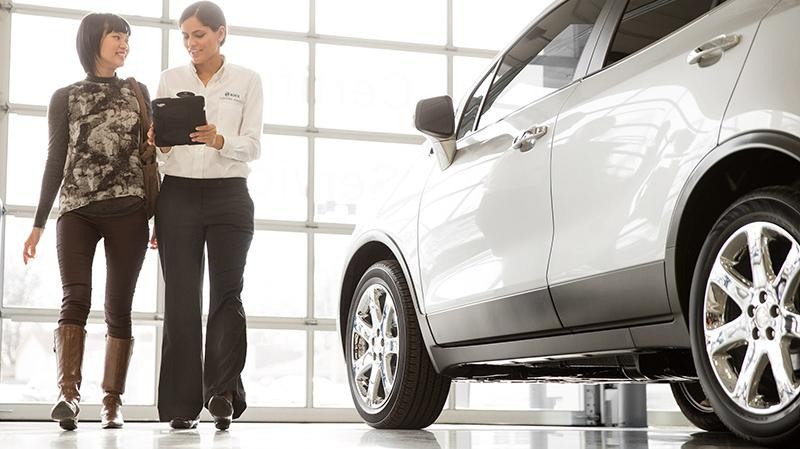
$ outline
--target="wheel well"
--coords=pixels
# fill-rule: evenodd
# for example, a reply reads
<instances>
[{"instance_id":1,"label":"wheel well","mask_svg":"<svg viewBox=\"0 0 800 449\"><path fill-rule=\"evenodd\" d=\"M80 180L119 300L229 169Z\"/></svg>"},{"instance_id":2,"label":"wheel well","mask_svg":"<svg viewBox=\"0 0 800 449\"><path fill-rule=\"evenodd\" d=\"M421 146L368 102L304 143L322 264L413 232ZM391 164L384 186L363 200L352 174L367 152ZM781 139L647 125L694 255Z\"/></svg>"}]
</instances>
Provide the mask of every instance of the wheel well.
<instances>
[{"instance_id":1,"label":"wheel well","mask_svg":"<svg viewBox=\"0 0 800 449\"><path fill-rule=\"evenodd\" d=\"M362 275L375 263L384 260L397 260L391 249L381 242L373 241L365 244L356 251L351 258L344 273L339 304L339 319L342 342L344 345L345 337L345 331L351 299L354 294Z\"/></svg>"},{"instance_id":2,"label":"wheel well","mask_svg":"<svg viewBox=\"0 0 800 449\"><path fill-rule=\"evenodd\" d=\"M785 153L775 150L755 147L733 153L719 161L706 172L694 188L682 212L676 241L675 264L675 278L677 285L677 292L684 318L688 321L689 300L692 278L699 254L706 237L723 212L738 198L758 188L775 185L800 185L800 161Z\"/></svg>"}]
</instances>

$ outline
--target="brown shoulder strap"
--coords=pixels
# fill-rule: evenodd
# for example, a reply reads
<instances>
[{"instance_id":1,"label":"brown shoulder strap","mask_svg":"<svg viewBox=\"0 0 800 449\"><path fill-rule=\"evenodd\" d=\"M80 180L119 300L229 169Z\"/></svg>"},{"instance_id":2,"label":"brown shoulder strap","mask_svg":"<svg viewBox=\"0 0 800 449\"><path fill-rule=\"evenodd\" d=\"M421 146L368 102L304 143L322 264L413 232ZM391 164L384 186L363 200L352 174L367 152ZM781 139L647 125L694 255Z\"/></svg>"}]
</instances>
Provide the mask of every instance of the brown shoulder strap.
<instances>
[{"instance_id":1,"label":"brown shoulder strap","mask_svg":"<svg viewBox=\"0 0 800 449\"><path fill-rule=\"evenodd\" d=\"M127 80L136 97L139 104L140 110L140 115L142 123L142 135L146 136L151 124L150 119L147 114L147 106L143 97L143 95L138 82L133 77L129 77Z\"/></svg>"}]
</instances>

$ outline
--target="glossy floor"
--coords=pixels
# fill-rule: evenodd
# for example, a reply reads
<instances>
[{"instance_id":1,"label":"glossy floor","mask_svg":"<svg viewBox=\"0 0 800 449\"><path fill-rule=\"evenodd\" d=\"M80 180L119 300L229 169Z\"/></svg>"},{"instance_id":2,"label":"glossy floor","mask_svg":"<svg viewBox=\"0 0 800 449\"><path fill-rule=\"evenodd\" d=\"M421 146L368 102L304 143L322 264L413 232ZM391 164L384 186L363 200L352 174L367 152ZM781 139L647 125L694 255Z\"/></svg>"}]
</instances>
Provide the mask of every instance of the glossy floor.
<instances>
[{"instance_id":1,"label":"glossy floor","mask_svg":"<svg viewBox=\"0 0 800 449\"><path fill-rule=\"evenodd\" d=\"M101 430L97 422L81 422L77 432L61 432L54 422L0 422L0 448L29 449L75 449L82 448L105 449L122 448L149 449L183 449L204 448L223 449L246 448L260 449L269 448L308 449L349 448L458 449L610 449L674 449L751 448L756 447L727 434L702 432L692 428L653 428L642 430L604 429L565 427L443 425L435 425L424 431L396 431L376 430L360 424L278 424L234 423L229 432L216 432L211 423L202 422L197 430L172 431L163 423L128 423L122 430Z\"/></svg>"}]
</instances>

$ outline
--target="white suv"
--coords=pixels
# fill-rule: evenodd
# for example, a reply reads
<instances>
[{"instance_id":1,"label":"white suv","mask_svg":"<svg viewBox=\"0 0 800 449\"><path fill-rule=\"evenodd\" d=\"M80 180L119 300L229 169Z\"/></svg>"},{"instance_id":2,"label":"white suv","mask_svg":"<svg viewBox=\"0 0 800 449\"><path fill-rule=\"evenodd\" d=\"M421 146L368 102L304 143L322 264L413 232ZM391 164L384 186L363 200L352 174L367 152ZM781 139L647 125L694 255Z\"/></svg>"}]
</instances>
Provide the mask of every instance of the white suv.
<instances>
[{"instance_id":1,"label":"white suv","mask_svg":"<svg viewBox=\"0 0 800 449\"><path fill-rule=\"evenodd\" d=\"M729 429L760 444L783 445L800 435L800 112L800 0L567 0L554 3L497 57L454 113L449 96L423 100L417 105L416 127L427 135L430 152L402 182L373 221L357 227L341 284L339 322L352 395L359 413L372 427L417 428L431 424L441 412L451 379L601 382L670 382L679 407L694 424L706 429Z\"/></svg>"}]
</instances>

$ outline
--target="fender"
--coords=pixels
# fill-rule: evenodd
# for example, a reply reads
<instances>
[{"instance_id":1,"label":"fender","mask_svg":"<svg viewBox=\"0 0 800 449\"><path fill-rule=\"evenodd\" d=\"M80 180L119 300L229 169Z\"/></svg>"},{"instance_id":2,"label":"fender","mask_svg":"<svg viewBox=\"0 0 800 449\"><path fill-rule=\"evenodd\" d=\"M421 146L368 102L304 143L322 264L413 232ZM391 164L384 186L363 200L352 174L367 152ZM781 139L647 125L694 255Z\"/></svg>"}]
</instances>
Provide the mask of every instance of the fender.
<instances>
[{"instance_id":1,"label":"fender","mask_svg":"<svg viewBox=\"0 0 800 449\"><path fill-rule=\"evenodd\" d=\"M419 301L415 277L411 275L406 258L393 238L384 232L376 229L372 229L360 233L352 243L346 257L347 263L341 276L339 296L339 319L337 319L337 329L344 345L344 336L346 322L341 319L341 304L344 299L342 290L354 255L366 245L377 242L388 248L401 267L408 284L420 330L426 349L432 362L434 361L431 348L435 343L426 315L422 313Z\"/></svg>"},{"instance_id":2,"label":"fender","mask_svg":"<svg viewBox=\"0 0 800 449\"><path fill-rule=\"evenodd\" d=\"M694 169L687 180L679 196L671 218L666 243L665 266L668 295L673 310L683 310L680 303L677 273L676 248L680 225L689 201L703 178L719 163L732 155L744 151L758 148L762 150L779 152L800 162L800 138L792 134L770 130L755 130L735 135L721 143L707 154Z\"/></svg>"}]
</instances>

